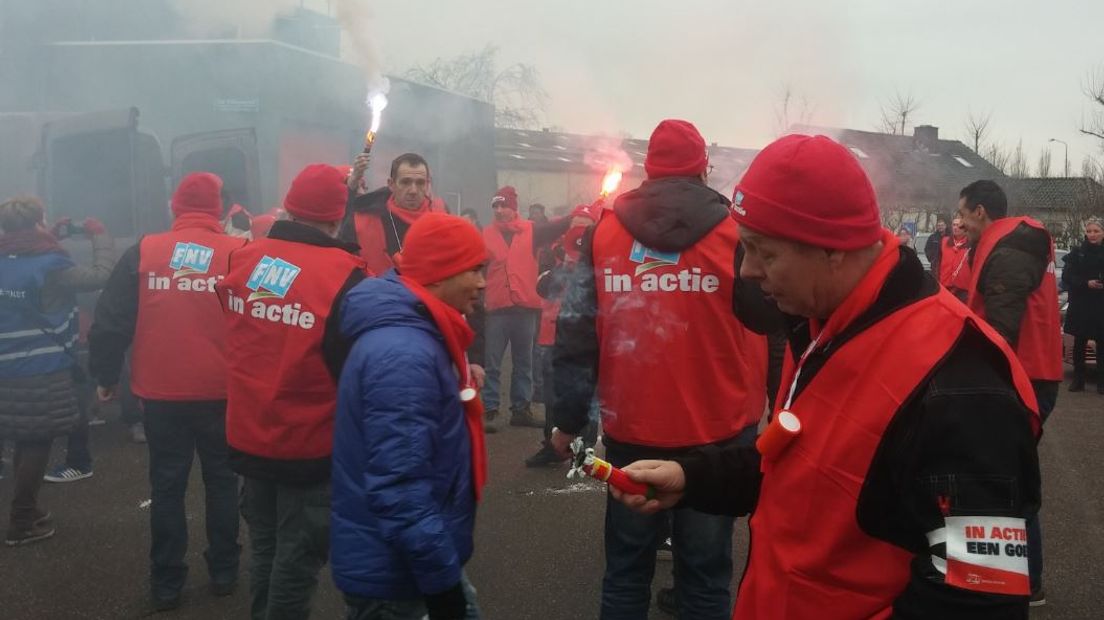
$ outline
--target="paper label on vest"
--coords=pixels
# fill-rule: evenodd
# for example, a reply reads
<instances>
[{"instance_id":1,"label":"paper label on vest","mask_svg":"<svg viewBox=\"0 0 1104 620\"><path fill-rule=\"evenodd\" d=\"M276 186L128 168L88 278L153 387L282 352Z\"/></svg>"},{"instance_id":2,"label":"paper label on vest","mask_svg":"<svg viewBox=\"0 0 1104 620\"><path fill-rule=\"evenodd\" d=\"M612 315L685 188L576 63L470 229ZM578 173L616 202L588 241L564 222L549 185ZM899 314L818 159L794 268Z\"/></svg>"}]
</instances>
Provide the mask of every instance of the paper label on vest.
<instances>
[{"instance_id":1,"label":"paper label on vest","mask_svg":"<svg viewBox=\"0 0 1104 620\"><path fill-rule=\"evenodd\" d=\"M1005 517L957 517L945 517L947 562L946 583L964 589L985 592L1014 595L1030 595L1030 587L1028 569L1027 534L1025 519Z\"/></svg>"}]
</instances>

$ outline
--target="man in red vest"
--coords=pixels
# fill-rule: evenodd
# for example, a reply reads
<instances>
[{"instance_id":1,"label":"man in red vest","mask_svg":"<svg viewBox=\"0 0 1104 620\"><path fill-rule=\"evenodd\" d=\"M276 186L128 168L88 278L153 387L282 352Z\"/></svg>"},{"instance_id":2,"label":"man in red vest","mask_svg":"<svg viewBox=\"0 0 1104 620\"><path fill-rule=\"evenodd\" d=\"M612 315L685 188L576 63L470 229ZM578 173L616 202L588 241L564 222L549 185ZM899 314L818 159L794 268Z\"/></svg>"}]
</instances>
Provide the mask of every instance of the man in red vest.
<instances>
[{"instance_id":1,"label":"man in red vest","mask_svg":"<svg viewBox=\"0 0 1104 620\"><path fill-rule=\"evenodd\" d=\"M964 302L967 300L971 271L969 263L969 256L970 244L961 218L955 217L952 222L952 229L950 234L944 235L941 241L941 248L938 254L940 258L937 271L940 284L946 287L957 298Z\"/></svg>"},{"instance_id":2,"label":"man in red vest","mask_svg":"<svg viewBox=\"0 0 1104 620\"><path fill-rule=\"evenodd\" d=\"M228 332L227 356L228 376L227 436L232 467L245 478L241 510L248 525L252 551L251 586L252 618L308 618L319 571L329 555L330 463L337 383L349 346L340 332L340 309L345 293L365 277L364 265L353 246L335 239L344 214L347 197L344 175L331 165L313 164L305 168L293 182L283 204L290 219L276 222L265 239L260 239L231 254L228 274L218 287Z\"/></svg>"},{"instance_id":3,"label":"man in red vest","mask_svg":"<svg viewBox=\"0 0 1104 620\"><path fill-rule=\"evenodd\" d=\"M445 211L443 202L433 200L430 195L431 177L428 163L421 155L406 152L392 162L387 186L361 195L354 189L350 189L349 211L338 236L342 241L358 243L359 251L371 273L382 275L394 266L393 256L403 250L403 242L410 225L426 213ZM348 179L350 188L355 188L366 164L363 155L357 157L357 163Z\"/></svg>"},{"instance_id":4,"label":"man in red vest","mask_svg":"<svg viewBox=\"0 0 1104 620\"><path fill-rule=\"evenodd\" d=\"M130 388L142 403L149 454L151 551L151 593L156 610L177 608L188 570L185 560L188 537L185 498L194 453L200 457L206 494L207 563L212 592L223 597L232 593L237 583L239 559L238 478L229 466L226 439L226 333L215 285L227 274L230 253L242 247L246 241L224 233L222 222L221 180L214 174L199 171L182 179L170 202L174 218L171 231L146 236L122 255L97 303L90 335L90 364L102 401L115 398L126 349L131 348Z\"/></svg>"},{"instance_id":5,"label":"man in red vest","mask_svg":"<svg viewBox=\"0 0 1104 620\"><path fill-rule=\"evenodd\" d=\"M486 384L484 392L487 432L496 432L500 401L501 362L507 346L511 348L510 424L515 426L543 427L544 423L534 417L530 408L533 391L533 358L541 311L542 301L536 290L538 271L538 252L564 235L570 226L572 217L559 218L550 222L538 223L520 218L517 192L512 186L504 186L492 198L493 223L484 228L483 233L489 254L485 300L486 315L484 332L485 338Z\"/></svg>"},{"instance_id":6,"label":"man in red vest","mask_svg":"<svg viewBox=\"0 0 1104 620\"><path fill-rule=\"evenodd\" d=\"M1054 409L1063 373L1060 313L1054 259L1054 242L1042 223L1029 217L1008 217L1006 195L994 181L982 180L970 184L961 191L958 214L973 245L967 305L993 327L1014 350L1032 382L1043 423ZM1042 584L1042 536L1037 514L1028 519L1032 598L1032 607L1046 604Z\"/></svg>"},{"instance_id":7,"label":"man in red vest","mask_svg":"<svg viewBox=\"0 0 1104 620\"><path fill-rule=\"evenodd\" d=\"M654 488L654 498L611 492L624 503L647 514L678 505L721 514L752 514L749 558L732 617L742 620L840 620L856 618L1026 618L1029 592L1026 518L1037 510L1041 496L1036 441L1040 426L1029 378L1003 339L927 274L915 254L882 226L874 189L862 168L847 148L824 136L790 135L761 150L736 188L733 207L746 251L739 278L756 281L777 304L789 326L790 350L774 415L754 447L707 447L671 460L642 461L625 468L631 477Z\"/></svg>"},{"instance_id":8,"label":"man in red vest","mask_svg":"<svg viewBox=\"0 0 1104 620\"><path fill-rule=\"evenodd\" d=\"M703 446L751 445L766 405L766 338L750 332L733 313L739 233L726 199L705 184L708 161L706 142L694 126L686 121L664 120L652 134L645 163L648 178L639 188L621 195L584 238L581 257L560 309L554 354L554 447L562 453L567 443L586 428L592 397L598 395L607 460L620 467L640 459L670 458ZM733 517L712 515L690 508L643 516L608 500L605 533L606 566L600 617L604 620L640 620L647 619L656 548L666 537L668 518L675 565L675 594L680 617L707 620L726 620L731 613Z\"/></svg>"}]
</instances>

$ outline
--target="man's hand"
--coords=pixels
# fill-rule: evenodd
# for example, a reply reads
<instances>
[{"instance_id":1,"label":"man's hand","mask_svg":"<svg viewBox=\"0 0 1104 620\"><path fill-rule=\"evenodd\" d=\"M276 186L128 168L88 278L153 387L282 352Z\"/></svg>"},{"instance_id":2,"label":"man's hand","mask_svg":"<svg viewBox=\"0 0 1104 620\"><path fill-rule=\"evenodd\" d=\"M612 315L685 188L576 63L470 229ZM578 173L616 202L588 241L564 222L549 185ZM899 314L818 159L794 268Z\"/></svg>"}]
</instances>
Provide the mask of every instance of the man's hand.
<instances>
[{"instance_id":1,"label":"man's hand","mask_svg":"<svg viewBox=\"0 0 1104 620\"><path fill-rule=\"evenodd\" d=\"M65 217L57 220L50 229L50 232L56 239L61 240L65 239L69 237L72 224L71 218Z\"/></svg>"},{"instance_id":2,"label":"man's hand","mask_svg":"<svg viewBox=\"0 0 1104 620\"><path fill-rule=\"evenodd\" d=\"M622 469L634 481L644 483L655 489L656 495L652 500L642 495L631 495L622 492L610 485L609 490L614 498L633 510L645 514L653 514L659 511L672 508L681 500L685 489L685 474L681 466L673 461L644 460L635 462Z\"/></svg>"},{"instance_id":3,"label":"man's hand","mask_svg":"<svg viewBox=\"0 0 1104 620\"><path fill-rule=\"evenodd\" d=\"M114 400L117 396L117 386L113 385L114 386L98 386L96 391L99 402L108 402Z\"/></svg>"},{"instance_id":4,"label":"man's hand","mask_svg":"<svg viewBox=\"0 0 1104 620\"><path fill-rule=\"evenodd\" d=\"M551 445L557 454L563 458L572 458L574 455L570 447L572 442L577 436L565 433L554 427L550 440Z\"/></svg>"},{"instance_id":5,"label":"man's hand","mask_svg":"<svg viewBox=\"0 0 1104 620\"><path fill-rule=\"evenodd\" d=\"M84 220L81 227L86 236L90 237L107 234L107 230L101 221L95 218L89 217Z\"/></svg>"},{"instance_id":6,"label":"man's hand","mask_svg":"<svg viewBox=\"0 0 1104 620\"><path fill-rule=\"evenodd\" d=\"M1104 283L1100 280L1089 280L1088 283L1088 287L1092 289L1104 289Z\"/></svg>"},{"instance_id":7,"label":"man's hand","mask_svg":"<svg viewBox=\"0 0 1104 620\"><path fill-rule=\"evenodd\" d=\"M481 390L485 384L486 371L481 365L475 364L469 364L471 378L474 383L477 390Z\"/></svg>"},{"instance_id":8,"label":"man's hand","mask_svg":"<svg viewBox=\"0 0 1104 620\"><path fill-rule=\"evenodd\" d=\"M361 153L356 156L354 161L352 170L347 181L349 189L354 192L360 189L361 182L370 163L371 157L369 153Z\"/></svg>"}]
</instances>

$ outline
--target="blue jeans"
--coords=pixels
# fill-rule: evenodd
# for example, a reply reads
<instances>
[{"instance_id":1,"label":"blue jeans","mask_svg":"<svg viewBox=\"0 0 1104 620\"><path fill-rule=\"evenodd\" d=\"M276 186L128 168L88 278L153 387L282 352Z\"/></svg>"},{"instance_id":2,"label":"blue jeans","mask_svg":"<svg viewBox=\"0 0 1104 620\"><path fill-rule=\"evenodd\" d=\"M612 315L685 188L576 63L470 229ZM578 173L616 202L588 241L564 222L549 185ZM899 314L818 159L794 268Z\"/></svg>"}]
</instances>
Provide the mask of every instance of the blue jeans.
<instances>
[{"instance_id":1,"label":"blue jeans","mask_svg":"<svg viewBox=\"0 0 1104 620\"><path fill-rule=\"evenodd\" d=\"M1026 519L1026 525L1028 541L1028 559L1030 587L1033 593L1041 589L1043 584L1042 576L1043 568L1043 538L1039 514L1036 513ZM1041 420L1044 424L1056 405L1059 384L1055 382L1040 382L1032 381L1038 404Z\"/></svg>"},{"instance_id":2,"label":"blue jeans","mask_svg":"<svg viewBox=\"0 0 1104 620\"><path fill-rule=\"evenodd\" d=\"M511 409L515 411L529 407L532 398L534 341L539 323L539 311L510 310L494 311L487 314L485 331L486 347L486 380L482 395L487 412L497 410L500 404L501 365L508 344L511 348L512 376L510 391Z\"/></svg>"},{"instance_id":3,"label":"blue jeans","mask_svg":"<svg viewBox=\"0 0 1104 620\"><path fill-rule=\"evenodd\" d=\"M675 589L678 600L679 617L697 620L730 620L732 612L730 585L732 578L732 541L734 518L707 514L686 508L661 512L653 515L640 515L608 496L605 526L606 571L603 581L600 620L647 620L651 598L651 585L655 568L655 551L669 530L673 549ZM610 451L606 454L615 466L624 466L636 459Z\"/></svg>"},{"instance_id":4,"label":"blue jeans","mask_svg":"<svg viewBox=\"0 0 1104 620\"><path fill-rule=\"evenodd\" d=\"M419 599L394 600L388 599L369 599L345 595L347 610L345 620L422 620L427 617L426 607L423 600ZM465 620L481 620L476 597L476 591L470 582L466 574L462 572L462 583L467 601L467 611L465 615Z\"/></svg>"}]
</instances>

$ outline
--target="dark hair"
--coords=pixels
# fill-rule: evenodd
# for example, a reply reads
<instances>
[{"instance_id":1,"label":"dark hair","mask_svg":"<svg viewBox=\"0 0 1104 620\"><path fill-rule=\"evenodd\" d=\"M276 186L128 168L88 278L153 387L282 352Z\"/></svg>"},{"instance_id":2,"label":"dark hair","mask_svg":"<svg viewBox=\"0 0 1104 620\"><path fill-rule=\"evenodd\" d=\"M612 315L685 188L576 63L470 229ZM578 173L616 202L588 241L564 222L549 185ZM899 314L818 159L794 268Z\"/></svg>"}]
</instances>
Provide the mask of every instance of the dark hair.
<instances>
[{"instance_id":1,"label":"dark hair","mask_svg":"<svg viewBox=\"0 0 1104 620\"><path fill-rule=\"evenodd\" d=\"M972 211L976 210L978 206L983 206L990 218L994 220L1001 219L1007 216L1007 198L1004 192L996 182L989 180L978 180L961 189L960 198L965 199L967 207Z\"/></svg>"},{"instance_id":2,"label":"dark hair","mask_svg":"<svg viewBox=\"0 0 1104 620\"><path fill-rule=\"evenodd\" d=\"M938 215L936 220L937 224L940 222L944 223L945 225L949 225L951 222L951 218L945 215Z\"/></svg>"},{"instance_id":3,"label":"dark hair","mask_svg":"<svg viewBox=\"0 0 1104 620\"><path fill-rule=\"evenodd\" d=\"M428 173L430 168L427 161L421 156L415 153L405 153L394 159L391 165L390 174L391 179L395 181L400 165L406 164L412 167L424 166Z\"/></svg>"},{"instance_id":4,"label":"dark hair","mask_svg":"<svg viewBox=\"0 0 1104 620\"><path fill-rule=\"evenodd\" d=\"M469 217L473 220L478 224L479 220L478 213L474 210L476 209L469 208L463 209L460 213L460 217Z\"/></svg>"},{"instance_id":5,"label":"dark hair","mask_svg":"<svg viewBox=\"0 0 1104 620\"><path fill-rule=\"evenodd\" d=\"M528 206L528 210L531 211L534 209L539 209L542 213L546 213L546 208L543 204L539 203L534 203Z\"/></svg>"}]
</instances>

